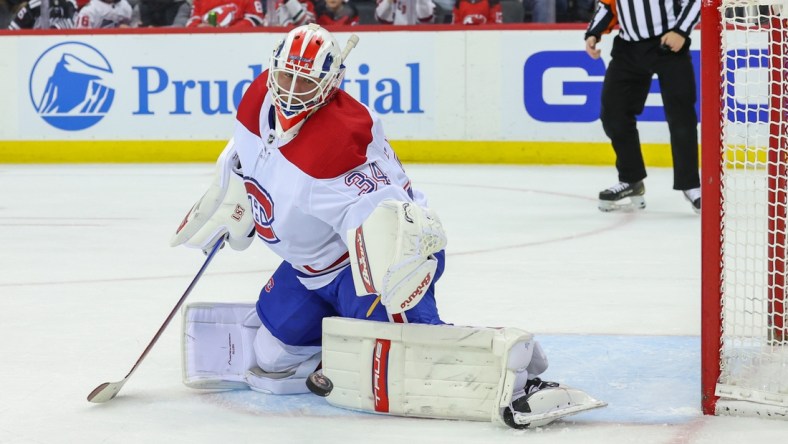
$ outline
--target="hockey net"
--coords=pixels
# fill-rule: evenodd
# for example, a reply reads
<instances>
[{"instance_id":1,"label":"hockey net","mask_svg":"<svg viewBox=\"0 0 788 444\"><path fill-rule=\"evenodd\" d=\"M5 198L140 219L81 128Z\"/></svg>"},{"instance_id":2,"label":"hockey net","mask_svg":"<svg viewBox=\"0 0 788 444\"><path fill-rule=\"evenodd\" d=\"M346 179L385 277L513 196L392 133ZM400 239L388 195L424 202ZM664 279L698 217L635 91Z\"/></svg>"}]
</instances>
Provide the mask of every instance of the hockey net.
<instances>
[{"instance_id":1,"label":"hockey net","mask_svg":"<svg viewBox=\"0 0 788 444\"><path fill-rule=\"evenodd\" d=\"M716 0L703 3L701 51L703 79L702 87L703 207L703 268L702 389L704 413L786 417L788 413L788 314L786 302L786 237L788 200L788 0Z\"/></svg>"}]
</instances>

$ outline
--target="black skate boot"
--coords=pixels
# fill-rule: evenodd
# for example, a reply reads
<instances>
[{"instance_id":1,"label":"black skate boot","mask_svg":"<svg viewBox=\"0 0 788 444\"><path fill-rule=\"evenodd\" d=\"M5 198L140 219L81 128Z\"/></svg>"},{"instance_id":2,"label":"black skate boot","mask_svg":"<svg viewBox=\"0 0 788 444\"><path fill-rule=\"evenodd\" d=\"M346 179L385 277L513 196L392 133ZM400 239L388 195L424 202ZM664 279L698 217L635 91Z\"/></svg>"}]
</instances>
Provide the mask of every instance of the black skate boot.
<instances>
[{"instance_id":1,"label":"black skate boot","mask_svg":"<svg viewBox=\"0 0 788 444\"><path fill-rule=\"evenodd\" d=\"M696 214L700 214L701 210L701 192L700 188L694 188L687 190L683 190L682 193L687 200L691 203L693 210Z\"/></svg>"},{"instance_id":2,"label":"black skate boot","mask_svg":"<svg viewBox=\"0 0 788 444\"><path fill-rule=\"evenodd\" d=\"M644 199L645 187L642 180L634 183L630 183L620 182L600 192L598 208L603 212L620 211L627 211L644 209L647 206ZM625 198L629 198L629 202L621 202Z\"/></svg>"},{"instance_id":3,"label":"black skate boot","mask_svg":"<svg viewBox=\"0 0 788 444\"><path fill-rule=\"evenodd\" d=\"M542 389L559 387L559 383L553 382L543 381L539 378L528 379L524 387L524 394L518 398L512 401L510 407L505 409L503 413L503 420L508 426L517 429L526 429L531 424L519 424L514 421L514 412L525 413L531 413L531 409L528 400L532 394Z\"/></svg>"},{"instance_id":4,"label":"black skate boot","mask_svg":"<svg viewBox=\"0 0 788 444\"><path fill-rule=\"evenodd\" d=\"M513 400L510 405L501 411L501 419L507 426L517 429L533 428L545 426L558 419L588 410L607 406L605 402L597 400L580 390L535 378L527 381L523 391L526 393Z\"/></svg>"}]
</instances>

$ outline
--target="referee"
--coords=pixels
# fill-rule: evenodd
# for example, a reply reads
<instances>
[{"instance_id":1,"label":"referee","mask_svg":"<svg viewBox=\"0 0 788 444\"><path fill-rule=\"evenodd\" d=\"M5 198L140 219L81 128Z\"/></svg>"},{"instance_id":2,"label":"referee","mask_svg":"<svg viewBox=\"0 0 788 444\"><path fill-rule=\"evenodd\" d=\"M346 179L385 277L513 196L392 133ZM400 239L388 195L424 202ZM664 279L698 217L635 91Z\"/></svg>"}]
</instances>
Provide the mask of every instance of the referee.
<instances>
[{"instance_id":1,"label":"referee","mask_svg":"<svg viewBox=\"0 0 788 444\"><path fill-rule=\"evenodd\" d=\"M587 53L594 59L600 58L600 50L595 47L603 34L609 33L617 23L620 29L614 40L611 53L612 59L606 71L601 98L601 119L605 133L610 139L615 152L619 183L599 193L599 210L610 211L627 208L621 201L629 196L635 208L645 208L643 179L647 176L636 125L636 115L642 113L654 73L658 76L665 113L669 129L674 171L673 188L682 191L696 213L700 212L700 185L698 167L698 144L695 77L689 52L690 34L700 17L700 0L600 0L585 35Z\"/></svg>"}]
</instances>

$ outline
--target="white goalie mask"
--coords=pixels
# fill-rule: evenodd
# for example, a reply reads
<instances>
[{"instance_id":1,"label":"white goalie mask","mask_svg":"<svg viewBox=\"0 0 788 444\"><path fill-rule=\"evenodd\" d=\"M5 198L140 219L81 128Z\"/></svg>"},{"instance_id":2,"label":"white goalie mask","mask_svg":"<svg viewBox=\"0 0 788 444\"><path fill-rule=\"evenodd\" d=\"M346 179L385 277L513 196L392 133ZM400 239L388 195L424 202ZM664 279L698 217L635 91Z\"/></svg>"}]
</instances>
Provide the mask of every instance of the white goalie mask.
<instances>
[{"instance_id":1,"label":"white goalie mask","mask_svg":"<svg viewBox=\"0 0 788 444\"><path fill-rule=\"evenodd\" d=\"M341 50L337 41L328 31L316 24L310 24L292 29L275 49L270 60L268 81L267 85L272 94L278 120L282 130L286 131L301 122L313 110L326 104L340 86L344 73L341 57Z\"/></svg>"}]
</instances>

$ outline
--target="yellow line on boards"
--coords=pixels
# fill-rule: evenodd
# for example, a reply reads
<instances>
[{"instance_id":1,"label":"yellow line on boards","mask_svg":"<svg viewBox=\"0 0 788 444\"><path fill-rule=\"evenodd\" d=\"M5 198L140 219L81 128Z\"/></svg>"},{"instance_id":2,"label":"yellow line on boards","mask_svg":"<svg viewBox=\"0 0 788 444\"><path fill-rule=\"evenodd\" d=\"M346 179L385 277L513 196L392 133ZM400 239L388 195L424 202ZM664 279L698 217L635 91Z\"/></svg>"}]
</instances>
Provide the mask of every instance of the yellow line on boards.
<instances>
[{"instance_id":1,"label":"yellow line on boards","mask_svg":"<svg viewBox=\"0 0 788 444\"><path fill-rule=\"evenodd\" d=\"M461 163L567 165L614 165L614 154L610 143L549 142L455 141L416 141L396 140L391 143L403 163ZM0 163L166 163L189 162L214 162L225 145L225 141L176 141L0 141ZM644 157L648 166L665 167L672 165L669 144L643 144Z\"/></svg>"},{"instance_id":2,"label":"yellow line on boards","mask_svg":"<svg viewBox=\"0 0 788 444\"><path fill-rule=\"evenodd\" d=\"M492 141L392 141L391 143L400 159L405 163L475 163L553 165L590 165L613 166L615 162L614 151L609 143L559 142L514 142ZM647 166L660 167L669 167L673 165L669 144L642 144L642 150Z\"/></svg>"},{"instance_id":3,"label":"yellow line on boards","mask_svg":"<svg viewBox=\"0 0 788 444\"><path fill-rule=\"evenodd\" d=\"M226 141L0 141L0 163L163 163L186 162L214 162L226 144Z\"/></svg>"}]
</instances>

